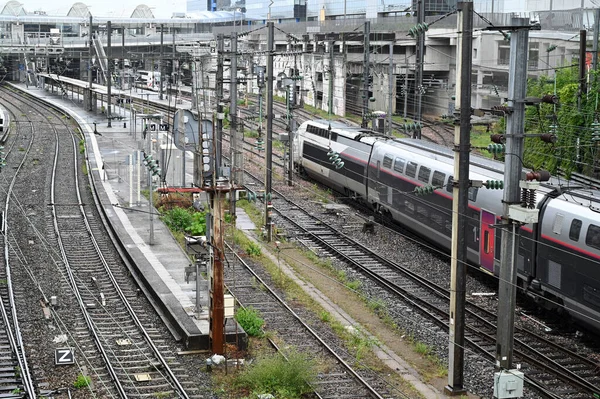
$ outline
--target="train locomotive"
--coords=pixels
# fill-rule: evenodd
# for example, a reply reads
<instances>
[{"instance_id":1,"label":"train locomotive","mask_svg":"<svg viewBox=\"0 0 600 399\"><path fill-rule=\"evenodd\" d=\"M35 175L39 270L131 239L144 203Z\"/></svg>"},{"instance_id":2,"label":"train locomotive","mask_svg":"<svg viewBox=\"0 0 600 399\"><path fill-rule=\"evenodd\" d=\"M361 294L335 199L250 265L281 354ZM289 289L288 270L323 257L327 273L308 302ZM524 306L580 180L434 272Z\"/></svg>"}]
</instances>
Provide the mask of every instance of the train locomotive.
<instances>
[{"instance_id":1,"label":"train locomotive","mask_svg":"<svg viewBox=\"0 0 600 399\"><path fill-rule=\"evenodd\" d=\"M391 138L366 129L351 127L336 121L316 120L305 122L299 126L294 139L294 161L297 167L315 180L343 194L368 204L376 211L424 237L449 252L451 247L453 154L449 148L420 140ZM519 285L544 306L559 311L565 310L580 324L598 333L600 328L600 190L582 187L567 180L553 179L542 184L537 192L536 205L539 210L539 223L521 226L518 244L518 269ZM467 248L469 262L490 274L499 275L501 232L493 226L498 223L503 212L502 203L503 191L471 187L469 193ZM470 158L470 180L503 180L504 163L473 155ZM427 196L415 196L415 187L432 186L436 189Z\"/></svg>"}]
</instances>

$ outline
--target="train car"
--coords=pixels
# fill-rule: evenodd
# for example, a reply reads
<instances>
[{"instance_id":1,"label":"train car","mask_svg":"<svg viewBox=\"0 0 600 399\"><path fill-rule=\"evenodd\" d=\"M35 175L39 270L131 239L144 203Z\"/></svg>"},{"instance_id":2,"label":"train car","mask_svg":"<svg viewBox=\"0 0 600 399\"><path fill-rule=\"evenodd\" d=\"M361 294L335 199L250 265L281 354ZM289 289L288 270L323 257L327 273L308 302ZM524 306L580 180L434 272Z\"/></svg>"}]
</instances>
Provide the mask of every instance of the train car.
<instances>
[{"instance_id":1,"label":"train car","mask_svg":"<svg viewBox=\"0 0 600 399\"><path fill-rule=\"evenodd\" d=\"M10 129L10 121L8 112L4 109L5 108L0 107L0 144L4 143L9 133Z\"/></svg>"},{"instance_id":2,"label":"train car","mask_svg":"<svg viewBox=\"0 0 600 399\"><path fill-rule=\"evenodd\" d=\"M367 130L321 120L304 122L299 128L295 138L295 163L309 176L335 190L363 201L377 211L448 251L451 247L452 191L454 155L449 148L415 139L394 139ZM545 298L543 305L548 308L566 309L573 318L596 331L600 331L600 271L598 264L600 257L600 191L582 188L567 181L552 180L542 184L537 193L536 205L540 212L538 224L523 225L520 229L517 267L520 286L537 299ZM490 274L499 275L501 234L494 226L503 214L502 202L503 191L483 188L470 188L467 216L467 235L468 261ZM504 163L472 155L470 159L470 180L504 180ZM431 195L415 196L414 188L427 185L436 187ZM333 152L340 155L336 165L328 158Z\"/></svg>"},{"instance_id":3,"label":"train car","mask_svg":"<svg viewBox=\"0 0 600 399\"><path fill-rule=\"evenodd\" d=\"M160 72L152 71L139 70L136 74L135 82L135 86L143 89L155 91L160 91L160 86L161 76Z\"/></svg>"}]
</instances>

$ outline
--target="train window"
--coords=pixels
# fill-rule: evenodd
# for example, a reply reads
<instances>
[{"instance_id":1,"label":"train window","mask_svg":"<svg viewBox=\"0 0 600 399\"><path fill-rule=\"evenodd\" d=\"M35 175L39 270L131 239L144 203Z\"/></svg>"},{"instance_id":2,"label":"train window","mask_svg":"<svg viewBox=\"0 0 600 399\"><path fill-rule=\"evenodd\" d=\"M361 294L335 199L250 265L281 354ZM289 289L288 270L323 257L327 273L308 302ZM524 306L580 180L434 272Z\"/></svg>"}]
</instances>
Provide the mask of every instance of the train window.
<instances>
[{"instance_id":1,"label":"train window","mask_svg":"<svg viewBox=\"0 0 600 399\"><path fill-rule=\"evenodd\" d=\"M582 224L582 221L577 219L573 219L573 220L570 227L569 234L569 238L574 241L579 241Z\"/></svg>"},{"instance_id":2,"label":"train window","mask_svg":"<svg viewBox=\"0 0 600 399\"><path fill-rule=\"evenodd\" d=\"M446 191L448 192L452 192L453 190L453 176L449 176L448 181L446 187Z\"/></svg>"},{"instance_id":3,"label":"train window","mask_svg":"<svg viewBox=\"0 0 600 399\"><path fill-rule=\"evenodd\" d=\"M385 154L383 160L383 167L390 169L392 168L393 159L391 155Z\"/></svg>"},{"instance_id":4,"label":"train window","mask_svg":"<svg viewBox=\"0 0 600 399\"><path fill-rule=\"evenodd\" d=\"M444 173L438 171L434 171L432 179L432 185L435 187L441 187L444 185L445 175Z\"/></svg>"},{"instance_id":5,"label":"train window","mask_svg":"<svg viewBox=\"0 0 600 399\"><path fill-rule=\"evenodd\" d=\"M489 255L491 246L490 233L488 230L485 230L484 233L484 252Z\"/></svg>"},{"instance_id":6,"label":"train window","mask_svg":"<svg viewBox=\"0 0 600 399\"><path fill-rule=\"evenodd\" d=\"M410 177L414 178L416 175L417 166L419 166L414 162L408 162L405 174Z\"/></svg>"},{"instance_id":7,"label":"train window","mask_svg":"<svg viewBox=\"0 0 600 399\"><path fill-rule=\"evenodd\" d=\"M337 141L338 134L336 133L338 132L331 132L331 137L329 138L333 141Z\"/></svg>"},{"instance_id":8,"label":"train window","mask_svg":"<svg viewBox=\"0 0 600 399\"><path fill-rule=\"evenodd\" d=\"M586 238L586 244L589 246L600 250L600 226L595 226L597 225L590 224L587 231Z\"/></svg>"},{"instance_id":9,"label":"train window","mask_svg":"<svg viewBox=\"0 0 600 399\"><path fill-rule=\"evenodd\" d=\"M402 173L404 172L404 167L406 162L405 160L400 158L396 158L395 161L394 166L394 170L399 172Z\"/></svg>"},{"instance_id":10,"label":"train window","mask_svg":"<svg viewBox=\"0 0 600 399\"><path fill-rule=\"evenodd\" d=\"M429 181L429 177L431 173L431 169L423 166L421 166L419 170L418 179L418 180L428 184Z\"/></svg>"}]
</instances>

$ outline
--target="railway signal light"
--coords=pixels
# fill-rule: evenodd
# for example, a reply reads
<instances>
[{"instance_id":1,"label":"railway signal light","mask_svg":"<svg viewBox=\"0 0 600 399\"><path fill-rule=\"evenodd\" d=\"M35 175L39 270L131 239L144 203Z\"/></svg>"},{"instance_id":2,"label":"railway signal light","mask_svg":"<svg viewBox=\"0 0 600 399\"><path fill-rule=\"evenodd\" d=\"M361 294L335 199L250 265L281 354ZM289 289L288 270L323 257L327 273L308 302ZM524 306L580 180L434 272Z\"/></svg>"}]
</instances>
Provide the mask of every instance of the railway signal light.
<instances>
[{"instance_id":1,"label":"railway signal light","mask_svg":"<svg viewBox=\"0 0 600 399\"><path fill-rule=\"evenodd\" d=\"M271 201L268 201L266 204L266 213L268 218L270 218L272 217L273 205Z\"/></svg>"},{"instance_id":2,"label":"railway signal light","mask_svg":"<svg viewBox=\"0 0 600 399\"><path fill-rule=\"evenodd\" d=\"M264 87L265 83L265 72L263 68L264 67L257 67L259 68L257 72L257 85L260 87Z\"/></svg>"},{"instance_id":3,"label":"railway signal light","mask_svg":"<svg viewBox=\"0 0 600 399\"><path fill-rule=\"evenodd\" d=\"M158 162L152 158L152 156L144 152L143 155L143 162L144 166L146 166L152 175L152 176L156 176L160 174L161 170L158 166Z\"/></svg>"},{"instance_id":4,"label":"railway signal light","mask_svg":"<svg viewBox=\"0 0 600 399\"><path fill-rule=\"evenodd\" d=\"M496 189L503 189L504 185L504 182L500 180L486 180L482 185L489 189L495 190Z\"/></svg>"}]
</instances>

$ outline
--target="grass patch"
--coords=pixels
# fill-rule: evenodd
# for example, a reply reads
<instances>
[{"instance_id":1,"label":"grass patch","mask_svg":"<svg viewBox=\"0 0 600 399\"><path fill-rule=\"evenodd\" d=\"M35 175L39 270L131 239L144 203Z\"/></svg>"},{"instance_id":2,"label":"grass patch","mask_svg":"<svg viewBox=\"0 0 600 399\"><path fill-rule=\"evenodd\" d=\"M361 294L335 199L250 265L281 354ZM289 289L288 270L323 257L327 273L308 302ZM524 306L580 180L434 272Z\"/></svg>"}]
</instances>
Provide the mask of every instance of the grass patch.
<instances>
[{"instance_id":1,"label":"grass patch","mask_svg":"<svg viewBox=\"0 0 600 399\"><path fill-rule=\"evenodd\" d=\"M244 330L249 336L260 337L264 336L264 332L262 328L264 324L264 319L261 318L259 312L251 307L246 308L238 308L238 309L235 315L235 318Z\"/></svg>"},{"instance_id":2,"label":"grass patch","mask_svg":"<svg viewBox=\"0 0 600 399\"><path fill-rule=\"evenodd\" d=\"M88 387L90 385L91 381L90 377L80 374L79 374L77 378L73 384L73 386L77 389Z\"/></svg>"},{"instance_id":3,"label":"grass patch","mask_svg":"<svg viewBox=\"0 0 600 399\"><path fill-rule=\"evenodd\" d=\"M287 360L281 356L277 355L261 358L237 377L235 382L238 388L242 389L248 392L248 398L256 398L261 394L265 394L269 393L278 398L299 398L303 395L312 392L310 385L316 379L317 373L315 363L307 355L293 351L287 355Z\"/></svg>"}]
</instances>

